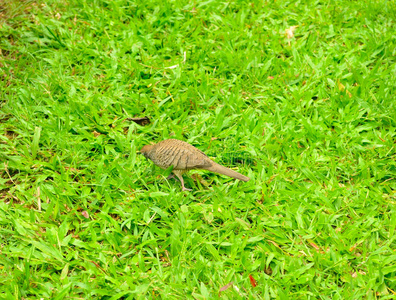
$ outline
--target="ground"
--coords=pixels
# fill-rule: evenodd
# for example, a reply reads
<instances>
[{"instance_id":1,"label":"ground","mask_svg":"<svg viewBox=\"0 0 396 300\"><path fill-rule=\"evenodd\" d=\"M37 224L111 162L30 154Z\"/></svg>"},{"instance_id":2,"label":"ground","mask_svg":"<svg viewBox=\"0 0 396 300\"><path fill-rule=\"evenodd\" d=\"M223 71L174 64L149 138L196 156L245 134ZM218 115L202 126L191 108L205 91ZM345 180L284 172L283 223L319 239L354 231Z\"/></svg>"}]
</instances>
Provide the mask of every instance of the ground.
<instances>
[{"instance_id":1,"label":"ground","mask_svg":"<svg viewBox=\"0 0 396 300\"><path fill-rule=\"evenodd\" d=\"M86 0L27 2L6 0L0 6L0 296L7 299L217 299L390 299L396 296L396 143L396 4L392 1L174 1ZM178 180L164 180L168 174L137 153L143 145L157 142L167 138L177 138L191 143L213 159L251 178L247 183L205 171L192 171L185 183L193 192L182 192Z\"/></svg>"}]
</instances>

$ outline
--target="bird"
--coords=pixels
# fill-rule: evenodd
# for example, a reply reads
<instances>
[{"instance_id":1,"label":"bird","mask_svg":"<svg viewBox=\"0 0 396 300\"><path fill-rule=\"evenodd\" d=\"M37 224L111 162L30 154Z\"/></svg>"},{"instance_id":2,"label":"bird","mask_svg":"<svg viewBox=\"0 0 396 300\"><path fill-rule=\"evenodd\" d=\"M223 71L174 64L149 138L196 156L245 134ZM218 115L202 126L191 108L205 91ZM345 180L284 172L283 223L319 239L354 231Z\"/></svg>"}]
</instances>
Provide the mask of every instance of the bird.
<instances>
[{"instance_id":1,"label":"bird","mask_svg":"<svg viewBox=\"0 0 396 300\"><path fill-rule=\"evenodd\" d=\"M250 178L217 163L213 161L202 151L188 143L181 140L173 139L167 139L153 145L146 145L141 148L140 153L144 155L147 158L153 161L153 163L163 169L173 167L172 172L174 174L169 175L167 179L173 178L175 175L180 180L182 187L182 191L191 191L191 189L186 188L184 185L183 174L192 169L202 169L225 175L243 181L249 181Z\"/></svg>"}]
</instances>

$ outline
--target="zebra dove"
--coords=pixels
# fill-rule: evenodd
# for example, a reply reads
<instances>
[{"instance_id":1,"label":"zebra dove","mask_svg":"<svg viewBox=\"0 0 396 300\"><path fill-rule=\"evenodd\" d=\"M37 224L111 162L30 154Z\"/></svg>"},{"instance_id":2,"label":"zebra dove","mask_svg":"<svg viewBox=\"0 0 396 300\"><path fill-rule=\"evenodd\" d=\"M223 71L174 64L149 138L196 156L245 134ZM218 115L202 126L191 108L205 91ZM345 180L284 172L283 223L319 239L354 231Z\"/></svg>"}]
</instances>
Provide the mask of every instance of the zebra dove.
<instances>
[{"instance_id":1,"label":"zebra dove","mask_svg":"<svg viewBox=\"0 0 396 300\"><path fill-rule=\"evenodd\" d=\"M174 177L175 174L181 183L183 191L192 191L189 189L185 188L182 175L189 170L194 169L203 169L225 175L244 181L249 181L250 178L230 169L218 164L210 159L209 159L207 155L193 146L183 141L174 139L169 139L160 142L154 145L147 145L142 148L140 152L147 158L153 161L155 165L156 165L163 169L166 169L172 166L173 167L172 171L174 175L170 175L167 179Z\"/></svg>"}]
</instances>

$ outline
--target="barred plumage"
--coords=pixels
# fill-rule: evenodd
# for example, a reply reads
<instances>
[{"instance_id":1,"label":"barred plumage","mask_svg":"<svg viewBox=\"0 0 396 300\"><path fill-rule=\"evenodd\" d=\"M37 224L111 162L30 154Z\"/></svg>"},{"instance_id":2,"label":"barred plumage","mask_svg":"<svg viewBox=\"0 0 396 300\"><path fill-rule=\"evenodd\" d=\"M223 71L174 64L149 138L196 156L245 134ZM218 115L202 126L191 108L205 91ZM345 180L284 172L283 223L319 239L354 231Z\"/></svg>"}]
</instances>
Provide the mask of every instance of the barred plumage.
<instances>
[{"instance_id":1,"label":"barred plumage","mask_svg":"<svg viewBox=\"0 0 396 300\"><path fill-rule=\"evenodd\" d=\"M155 164L163 169L166 169L173 166L172 172L178 177L181 182L183 191L188 189L184 187L184 181L182 175L189 170L194 169L203 169L225 175L244 181L249 181L249 178L237 172L216 163L210 159L208 157L205 153L191 145L183 141L174 139L169 139L160 142L154 145L146 145L141 149L141 153L147 158L153 161Z\"/></svg>"}]
</instances>

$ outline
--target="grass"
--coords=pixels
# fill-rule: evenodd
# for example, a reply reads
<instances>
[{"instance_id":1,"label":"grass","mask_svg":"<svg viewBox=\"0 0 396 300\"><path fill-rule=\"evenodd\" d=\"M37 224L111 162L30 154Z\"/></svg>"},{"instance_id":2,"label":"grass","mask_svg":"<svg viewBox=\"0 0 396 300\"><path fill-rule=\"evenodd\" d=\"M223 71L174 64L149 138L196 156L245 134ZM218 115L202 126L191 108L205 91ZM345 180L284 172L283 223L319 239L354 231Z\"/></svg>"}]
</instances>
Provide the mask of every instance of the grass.
<instances>
[{"instance_id":1,"label":"grass","mask_svg":"<svg viewBox=\"0 0 396 300\"><path fill-rule=\"evenodd\" d=\"M396 23L396 7L394 1L205 1L78 1L19 2L5 1L0 7L0 297L7 299L143 299L147 298L180 299L391 299L396 296L396 149ZM191 171L194 178L186 177L186 184L193 192L181 192L180 183L174 180L165 181L165 173L137 153L141 146L171 137L188 141L218 161L252 178L246 183L204 171ZM142 127L129 118L149 116L151 123ZM285 30L296 25L293 37L287 38ZM249 275L258 283L254 288ZM230 288L219 293L231 281Z\"/></svg>"}]
</instances>

